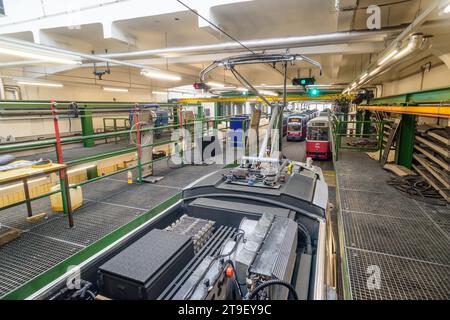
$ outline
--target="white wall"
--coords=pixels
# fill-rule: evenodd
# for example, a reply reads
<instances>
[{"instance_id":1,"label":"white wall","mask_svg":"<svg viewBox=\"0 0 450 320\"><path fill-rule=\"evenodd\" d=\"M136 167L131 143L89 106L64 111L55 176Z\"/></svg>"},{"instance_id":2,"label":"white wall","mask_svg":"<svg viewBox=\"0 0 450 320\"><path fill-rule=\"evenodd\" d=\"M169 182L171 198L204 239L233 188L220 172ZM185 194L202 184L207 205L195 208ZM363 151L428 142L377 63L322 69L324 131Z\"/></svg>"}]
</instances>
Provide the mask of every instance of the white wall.
<instances>
[{"instance_id":1,"label":"white wall","mask_svg":"<svg viewBox=\"0 0 450 320\"><path fill-rule=\"evenodd\" d=\"M383 84L382 96L386 96L402 94L410 92L425 90L436 89L450 86L450 70L445 64L431 69L429 72L424 73L422 83L422 72L403 79L395 81L384 83ZM431 117L418 117L418 124L430 124L448 125L449 123L446 119Z\"/></svg>"},{"instance_id":2,"label":"white wall","mask_svg":"<svg viewBox=\"0 0 450 320\"><path fill-rule=\"evenodd\" d=\"M403 79L390 82L383 83L383 89L381 95L386 96L408 93L409 92L434 89L443 87L450 86L450 69L446 65L442 65L432 69L424 74L423 85L421 89L421 82L422 74L420 73L411 76Z\"/></svg>"}]
</instances>

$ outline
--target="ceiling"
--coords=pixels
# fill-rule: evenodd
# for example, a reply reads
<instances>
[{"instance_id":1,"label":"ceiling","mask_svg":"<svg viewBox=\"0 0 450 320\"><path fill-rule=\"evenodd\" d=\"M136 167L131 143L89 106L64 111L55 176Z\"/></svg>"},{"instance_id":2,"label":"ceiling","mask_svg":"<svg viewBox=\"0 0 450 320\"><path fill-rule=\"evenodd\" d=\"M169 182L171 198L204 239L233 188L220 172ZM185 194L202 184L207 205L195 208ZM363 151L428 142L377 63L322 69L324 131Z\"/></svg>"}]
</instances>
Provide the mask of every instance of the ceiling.
<instances>
[{"instance_id":1,"label":"ceiling","mask_svg":"<svg viewBox=\"0 0 450 320\"><path fill-rule=\"evenodd\" d=\"M262 48L258 51L302 53L322 64L322 71L304 62L297 62L289 66L288 77L315 75L318 83L347 85L363 72L404 28L414 20L434 0L340 0L341 7L337 9L335 0L281 0L223 1L215 0L206 15L225 32L239 41L305 36L350 31L367 31L366 21L369 15L366 11L369 5L379 5L381 12L381 30L387 34L377 37L369 35L354 41L324 41L315 43ZM171 5L169 12L134 17L124 16L122 20L120 13L114 12L116 20L107 22L113 25L112 36L105 37L105 20L108 16L108 10L114 10L116 3L105 5L102 10L106 15L96 22L95 18L88 18L90 11L95 9L92 1L86 1L93 9L85 9L75 28L64 25L64 12L54 9L48 17L36 11L36 15L28 14L26 24L17 17L16 30L0 21L0 35L31 41L39 40L41 44L87 54L117 53L197 45L209 45L235 41L212 27L174 0L165 0ZM38 63L24 65L2 66L2 63L21 60L0 53L0 73L4 76L20 76L89 84L95 83L158 90L190 84L197 80L200 70L214 60L237 54L251 53L240 45L226 53L222 50L196 51L161 54L150 54L137 57L115 59L170 71L180 75L183 80L176 82L151 79L142 76L137 68L125 66L113 66L111 74L104 76L102 81L94 80L92 63L86 60L82 66L66 66ZM443 64L436 55L450 52L450 15L433 14L429 16L419 31L434 36L432 48L397 66L397 72L391 72L377 78L375 82L387 81L418 71L422 63ZM282 83L283 78L281 74L268 65L247 65L238 68L254 85L274 85ZM239 85L230 72L220 69L210 74L212 80ZM5 9L8 17L8 7L21 5L21 1L5 1ZM135 0L118 1L118 5L134 6ZM184 0L189 5L200 1ZM97 63L98 68L105 68L104 63Z\"/></svg>"}]
</instances>

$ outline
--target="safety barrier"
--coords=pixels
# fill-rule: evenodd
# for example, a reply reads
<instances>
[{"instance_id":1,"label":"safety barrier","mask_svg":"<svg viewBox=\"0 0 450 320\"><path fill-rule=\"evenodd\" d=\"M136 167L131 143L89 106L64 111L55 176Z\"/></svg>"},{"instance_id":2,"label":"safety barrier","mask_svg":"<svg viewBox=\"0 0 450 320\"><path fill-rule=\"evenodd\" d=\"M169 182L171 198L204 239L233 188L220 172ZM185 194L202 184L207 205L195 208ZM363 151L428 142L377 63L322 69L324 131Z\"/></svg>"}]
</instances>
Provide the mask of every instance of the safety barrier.
<instances>
[{"instance_id":1,"label":"safety barrier","mask_svg":"<svg viewBox=\"0 0 450 320\"><path fill-rule=\"evenodd\" d=\"M340 116L332 115L330 123L332 136L331 139L333 151L333 156L335 161L339 161L339 152L343 149L363 151L380 151L380 159L381 157L383 140L383 134L385 121L371 120L344 120L340 119Z\"/></svg>"},{"instance_id":2,"label":"safety barrier","mask_svg":"<svg viewBox=\"0 0 450 320\"><path fill-rule=\"evenodd\" d=\"M57 107L57 103L51 103L52 117L54 121L55 135L55 139L48 139L37 141L17 143L5 145L0 145L0 154L8 152L13 153L19 151L24 151L33 150L41 148L51 148L55 149L57 162L68 166L68 168L87 163L111 158L117 156L132 153L136 153L137 157L135 165L126 166L111 173L98 176L90 177L87 180L71 184L69 188L74 188L123 172L136 169L138 173L137 182L142 184L142 174L143 166L149 165L162 160L168 160L173 154L165 154L167 155L147 162L142 162L142 150L146 148L153 148L161 146L175 144L176 151L182 159L186 150L177 146L181 141L169 139L146 144L141 143L140 138L143 133L148 132L155 133L155 131L178 129L183 128L189 131L197 124L203 126L200 135L194 136L193 131L191 138L196 139L204 135L209 132L211 123L215 129L227 132L231 126L230 124L235 121L242 121L241 127L245 132L246 126L246 120L239 120L228 117L210 117L206 118L201 115L201 119L189 121L183 121L183 119L177 119L176 123L163 126L143 128L139 122L138 113L134 113L134 120L130 129L122 130L121 126L117 126L117 121L124 121L123 124L126 125L125 121L118 118L105 118L108 119L113 119L113 127L110 132L96 133L88 135L65 137L60 137L58 122L61 117ZM134 146L128 146L111 151L64 161L64 153L62 147L64 145L76 143L83 143L87 141L107 140L112 138L116 142L119 137L132 137L136 137L136 142ZM65 214L69 214L70 207L68 193L64 185L68 181L63 179L64 171L59 171L61 188L21 201L15 202L11 205L0 207L0 211L15 206L46 197L60 192ZM245 146L245 136L243 133L242 138L242 145ZM228 134L225 134L223 139L229 139ZM219 124L225 124L224 128L219 128ZM43 106L39 106L41 111Z\"/></svg>"}]
</instances>

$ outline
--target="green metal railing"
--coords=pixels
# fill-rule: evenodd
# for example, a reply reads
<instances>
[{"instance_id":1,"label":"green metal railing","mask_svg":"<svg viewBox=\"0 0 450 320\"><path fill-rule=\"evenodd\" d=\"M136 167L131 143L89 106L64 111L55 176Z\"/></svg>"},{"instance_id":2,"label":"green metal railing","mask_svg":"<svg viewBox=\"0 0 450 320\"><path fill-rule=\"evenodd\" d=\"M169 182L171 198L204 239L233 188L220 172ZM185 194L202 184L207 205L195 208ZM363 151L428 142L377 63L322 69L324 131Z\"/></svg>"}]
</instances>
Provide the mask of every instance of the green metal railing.
<instances>
[{"instance_id":1,"label":"green metal railing","mask_svg":"<svg viewBox=\"0 0 450 320\"><path fill-rule=\"evenodd\" d=\"M380 160L381 158L383 142L383 137L385 121L371 120L343 120L335 116L331 117L331 127L333 155L335 161L339 161L339 152L343 149L363 151L380 151ZM359 140L353 143L352 140Z\"/></svg>"},{"instance_id":2,"label":"green metal railing","mask_svg":"<svg viewBox=\"0 0 450 320\"><path fill-rule=\"evenodd\" d=\"M121 130L112 132L100 133L89 135L61 138L61 145L65 145L69 144L102 139L114 138L132 135L138 133L135 127L128 130ZM134 146L129 146L115 150L70 160L63 162L69 167L105 159L138 151L138 145ZM8 153L20 151L32 150L53 147L56 153L57 143L56 139L47 139L45 140L19 143L4 145L0 146L0 154L8 152ZM159 158L146 162L141 162L139 155L136 165L115 171L110 174L94 177L80 183L70 185L70 188L75 188L116 174L134 169L138 169L138 183L142 183L142 167L163 160L169 159L174 154L169 154L164 157ZM226 123L226 128L218 129L227 131L229 127L229 123L233 121L242 121L240 120L233 120L228 117L221 117L219 118L211 117L197 120L183 122L182 127L189 130L196 124L201 124L203 129L206 123L213 121L215 124ZM170 124L170 125L146 128L141 128L139 133L152 132L159 130L168 130L180 128L180 124ZM169 140L158 141L148 144L141 144L141 148L152 148L160 146L180 143L180 140ZM28 199L32 201L39 199L61 192L63 203L67 196L63 187L59 190L50 192ZM13 206L20 205L27 201L20 201L6 207L1 207L0 211ZM181 148L176 148L181 158L186 151ZM208 132L201 129L201 136ZM192 135L193 142L199 137ZM242 144L245 146L245 139ZM229 135L225 135L226 140ZM67 202L62 204L67 206ZM242 127L245 128L245 122Z\"/></svg>"},{"instance_id":3,"label":"green metal railing","mask_svg":"<svg viewBox=\"0 0 450 320\"><path fill-rule=\"evenodd\" d=\"M110 132L114 132L126 130L130 128L130 123L129 118L119 118L115 117L113 118L103 118L103 132L105 133ZM117 143L118 139L117 135L114 139L114 142ZM106 138L105 139L105 143L107 143L108 142Z\"/></svg>"}]
</instances>

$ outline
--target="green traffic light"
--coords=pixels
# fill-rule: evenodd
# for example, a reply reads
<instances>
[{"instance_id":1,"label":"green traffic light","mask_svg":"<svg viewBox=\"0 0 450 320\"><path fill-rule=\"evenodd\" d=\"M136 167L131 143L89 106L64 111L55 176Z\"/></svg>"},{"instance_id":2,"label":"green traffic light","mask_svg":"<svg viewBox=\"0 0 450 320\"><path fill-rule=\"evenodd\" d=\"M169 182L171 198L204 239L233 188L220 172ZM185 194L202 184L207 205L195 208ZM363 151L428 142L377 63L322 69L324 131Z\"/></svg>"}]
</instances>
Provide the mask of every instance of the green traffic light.
<instances>
[{"instance_id":1,"label":"green traffic light","mask_svg":"<svg viewBox=\"0 0 450 320\"><path fill-rule=\"evenodd\" d=\"M305 85L306 84L306 80L304 79L302 79L301 82L302 85Z\"/></svg>"},{"instance_id":2,"label":"green traffic light","mask_svg":"<svg viewBox=\"0 0 450 320\"><path fill-rule=\"evenodd\" d=\"M312 95L315 96L319 94L319 90L317 89L312 89L311 92Z\"/></svg>"}]
</instances>

